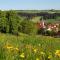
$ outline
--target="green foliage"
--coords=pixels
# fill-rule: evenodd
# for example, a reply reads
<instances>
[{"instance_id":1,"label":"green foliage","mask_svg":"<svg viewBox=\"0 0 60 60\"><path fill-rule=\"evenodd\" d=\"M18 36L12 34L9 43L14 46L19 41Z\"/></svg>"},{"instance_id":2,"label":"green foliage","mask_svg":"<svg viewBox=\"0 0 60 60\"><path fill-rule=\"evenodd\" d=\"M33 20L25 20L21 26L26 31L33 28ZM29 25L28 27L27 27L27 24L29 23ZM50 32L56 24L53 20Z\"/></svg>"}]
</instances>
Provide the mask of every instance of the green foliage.
<instances>
[{"instance_id":1,"label":"green foliage","mask_svg":"<svg viewBox=\"0 0 60 60\"><path fill-rule=\"evenodd\" d=\"M12 11L9 11L9 28L11 29L9 29L11 33L15 33L13 34L17 33L16 34L18 33L18 28L19 20L17 15L16 12Z\"/></svg>"},{"instance_id":2,"label":"green foliage","mask_svg":"<svg viewBox=\"0 0 60 60\"><path fill-rule=\"evenodd\" d=\"M19 28L21 18L17 15L16 11L11 11L13 10L9 11L6 11L8 12L2 11L0 11L0 32L9 33L18 34L18 26Z\"/></svg>"},{"instance_id":3,"label":"green foliage","mask_svg":"<svg viewBox=\"0 0 60 60\"><path fill-rule=\"evenodd\" d=\"M6 13L1 11L0 12L0 31L2 32L6 32L6 22L7 24L6 19Z\"/></svg>"},{"instance_id":4,"label":"green foliage","mask_svg":"<svg viewBox=\"0 0 60 60\"><path fill-rule=\"evenodd\" d=\"M28 34L35 34L36 32L36 28L35 24L31 21L27 20L23 20L21 23L21 32Z\"/></svg>"},{"instance_id":5,"label":"green foliage","mask_svg":"<svg viewBox=\"0 0 60 60\"><path fill-rule=\"evenodd\" d=\"M0 11L0 32L6 33L10 33L18 35L20 31L21 32L28 34L35 34L36 33L36 29L35 24L31 21L27 20L27 18L25 18L18 16L17 12L12 10L8 11Z\"/></svg>"}]
</instances>

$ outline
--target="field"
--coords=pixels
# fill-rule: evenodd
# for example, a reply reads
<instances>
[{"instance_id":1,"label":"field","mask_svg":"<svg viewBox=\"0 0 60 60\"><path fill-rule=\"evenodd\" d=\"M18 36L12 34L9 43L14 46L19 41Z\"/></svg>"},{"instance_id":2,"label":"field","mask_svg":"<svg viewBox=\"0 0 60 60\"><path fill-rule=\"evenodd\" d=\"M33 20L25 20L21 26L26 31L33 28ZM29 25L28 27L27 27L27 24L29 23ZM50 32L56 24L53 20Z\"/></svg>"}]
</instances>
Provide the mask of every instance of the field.
<instances>
[{"instance_id":1,"label":"field","mask_svg":"<svg viewBox=\"0 0 60 60\"><path fill-rule=\"evenodd\" d=\"M60 60L60 38L57 38L59 35L56 37L55 34L59 33L60 29L60 23L59 25L60 19L60 15L59 17L57 13L57 17L56 19L54 18L53 20L53 16L47 15L48 17L45 16L46 20L45 19L44 20L42 16L35 15L34 13L38 13L40 12L44 12L46 11L33 11L35 10L31 11L29 11L25 10L27 11L22 10L23 14L24 15L26 14L24 13L25 11L26 13L27 14L29 13L29 15L26 15L27 16L20 16L18 13L22 11L17 11L11 10L9 11L0 11L0 60ZM53 27L55 26L55 28L53 29L51 28L52 27L52 23L57 22L58 22L58 25L56 25L54 24ZM48 26L51 22L51 27L50 26L51 29L47 31L48 28L50 28L46 26L47 24ZM55 12L54 10L50 11L47 10L46 12L53 13ZM41 26L42 26L40 29L40 19L42 22L41 21ZM43 28L45 25L46 27L47 28ZM45 23L42 21L43 20L45 21ZM48 35L49 36L44 36L44 35ZM30 14L32 14L33 12L33 15L30 15ZM58 14L59 12L59 11L57 12ZM59 29L58 30L58 31L55 30ZM48 18L49 16L49 20ZM55 15L54 16L55 18ZM58 29L55 29L56 28ZM52 37L53 36L55 37Z\"/></svg>"},{"instance_id":2,"label":"field","mask_svg":"<svg viewBox=\"0 0 60 60\"><path fill-rule=\"evenodd\" d=\"M18 36L13 35L9 34L6 34L0 33L0 60L60 60L60 38L55 38L47 36L37 35L33 36L32 34L32 36L20 33L20 35Z\"/></svg>"}]
</instances>

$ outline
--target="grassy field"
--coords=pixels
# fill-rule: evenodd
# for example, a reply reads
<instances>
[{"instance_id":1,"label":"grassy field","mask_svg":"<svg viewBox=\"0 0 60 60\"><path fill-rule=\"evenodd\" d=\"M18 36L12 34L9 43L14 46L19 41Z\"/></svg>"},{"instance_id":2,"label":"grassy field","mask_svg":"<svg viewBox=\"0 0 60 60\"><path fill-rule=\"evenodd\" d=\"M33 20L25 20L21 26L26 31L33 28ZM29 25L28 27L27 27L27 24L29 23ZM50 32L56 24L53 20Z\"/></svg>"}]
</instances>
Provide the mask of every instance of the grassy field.
<instances>
[{"instance_id":1,"label":"grassy field","mask_svg":"<svg viewBox=\"0 0 60 60\"><path fill-rule=\"evenodd\" d=\"M25 34L22 34L21 32L20 36L16 36L9 34L4 34L0 33L0 60L60 60L60 38L55 38L47 36L35 35L37 36L29 36Z\"/></svg>"}]
</instances>

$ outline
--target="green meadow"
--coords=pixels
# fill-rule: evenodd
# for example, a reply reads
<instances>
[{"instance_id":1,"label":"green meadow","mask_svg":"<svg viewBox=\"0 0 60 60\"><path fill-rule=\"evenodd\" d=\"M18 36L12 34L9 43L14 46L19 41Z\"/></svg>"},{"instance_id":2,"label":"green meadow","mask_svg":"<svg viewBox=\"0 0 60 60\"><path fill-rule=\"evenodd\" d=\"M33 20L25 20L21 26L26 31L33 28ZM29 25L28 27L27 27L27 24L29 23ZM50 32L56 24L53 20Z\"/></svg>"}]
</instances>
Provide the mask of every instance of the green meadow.
<instances>
[{"instance_id":1,"label":"green meadow","mask_svg":"<svg viewBox=\"0 0 60 60\"><path fill-rule=\"evenodd\" d=\"M6 34L0 33L0 60L60 60L60 54L59 56L60 53L60 49L59 51L60 47L60 38L55 38L47 36L37 35L31 35L33 36L29 35L27 35L22 33L21 32L19 36L12 35L10 34Z\"/></svg>"},{"instance_id":2,"label":"green meadow","mask_svg":"<svg viewBox=\"0 0 60 60\"><path fill-rule=\"evenodd\" d=\"M24 12L26 11L22 11L21 10L22 14L20 14L20 11L10 10L8 11L0 11L0 60L60 60L60 38L58 38L60 35L58 37L56 34L56 36L53 34L59 33L60 29L60 23L59 25L60 17L60 16L57 16L60 14L56 14L56 16L52 14L50 17L50 13L54 13L52 12L50 12L48 16L47 14L47 18L45 15L46 15L45 13L41 16L38 16L37 13L39 13L40 11L34 11L35 10L31 11L28 11ZM41 29L38 23L39 22L40 24L40 20L41 20L43 19L46 23L46 25L51 24L57 21L59 26L58 29L58 31L55 30L55 29L51 31L47 31L47 26L46 29L44 28ZM45 11L41 11L42 12L46 12ZM27 15L24 14L26 13ZM44 36L47 35L49 36ZM33 16L32 14L33 12ZM22 15L23 13L23 17ZM36 16L35 14L36 13Z\"/></svg>"}]
</instances>

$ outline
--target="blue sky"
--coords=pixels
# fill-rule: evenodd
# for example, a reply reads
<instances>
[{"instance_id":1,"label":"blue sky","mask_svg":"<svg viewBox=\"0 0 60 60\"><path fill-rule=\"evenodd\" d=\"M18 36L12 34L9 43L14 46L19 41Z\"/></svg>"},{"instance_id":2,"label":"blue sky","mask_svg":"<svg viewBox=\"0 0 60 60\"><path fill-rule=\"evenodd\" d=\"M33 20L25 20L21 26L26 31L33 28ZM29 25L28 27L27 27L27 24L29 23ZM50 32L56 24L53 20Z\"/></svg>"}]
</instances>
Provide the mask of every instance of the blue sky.
<instances>
[{"instance_id":1,"label":"blue sky","mask_svg":"<svg viewBox=\"0 0 60 60\"><path fill-rule=\"evenodd\" d=\"M18 10L33 10L31 9L35 10L33 9L37 10L50 9L60 9L60 0L0 0L0 9L3 10L15 9Z\"/></svg>"}]
</instances>

